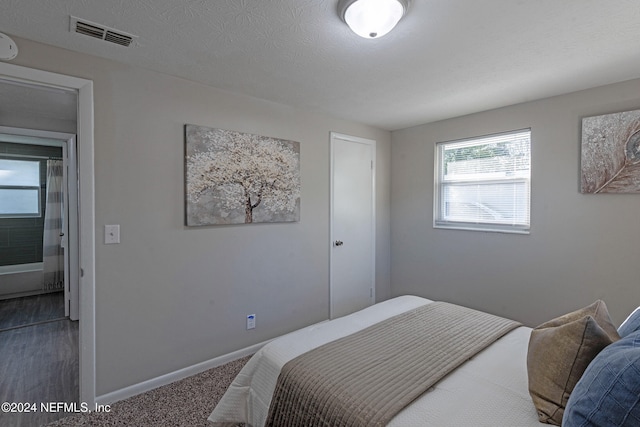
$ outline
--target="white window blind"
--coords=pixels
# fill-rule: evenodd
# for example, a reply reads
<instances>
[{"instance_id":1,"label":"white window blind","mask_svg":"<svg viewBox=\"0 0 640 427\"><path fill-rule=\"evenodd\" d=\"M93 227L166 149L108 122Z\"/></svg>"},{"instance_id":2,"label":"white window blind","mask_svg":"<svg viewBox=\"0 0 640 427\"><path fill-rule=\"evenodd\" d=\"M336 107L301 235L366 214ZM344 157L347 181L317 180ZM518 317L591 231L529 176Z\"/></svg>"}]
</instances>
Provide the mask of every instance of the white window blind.
<instances>
[{"instance_id":1,"label":"white window blind","mask_svg":"<svg viewBox=\"0 0 640 427\"><path fill-rule=\"evenodd\" d=\"M12 160L0 159L0 217L41 217L40 190L40 161Z\"/></svg>"},{"instance_id":2,"label":"white window blind","mask_svg":"<svg viewBox=\"0 0 640 427\"><path fill-rule=\"evenodd\" d=\"M457 141L438 143L436 147L434 214L434 227L528 233L530 225L530 129Z\"/></svg>"}]
</instances>

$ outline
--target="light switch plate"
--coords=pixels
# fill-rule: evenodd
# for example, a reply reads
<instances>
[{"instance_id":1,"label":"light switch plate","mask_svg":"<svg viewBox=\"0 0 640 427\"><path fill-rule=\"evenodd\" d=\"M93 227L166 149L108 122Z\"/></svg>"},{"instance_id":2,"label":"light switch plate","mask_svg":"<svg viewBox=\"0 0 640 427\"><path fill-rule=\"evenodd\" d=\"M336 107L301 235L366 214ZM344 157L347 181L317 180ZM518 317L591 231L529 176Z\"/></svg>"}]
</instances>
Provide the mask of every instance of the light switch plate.
<instances>
[{"instance_id":1,"label":"light switch plate","mask_svg":"<svg viewBox=\"0 0 640 427\"><path fill-rule=\"evenodd\" d=\"M105 244L120 244L120 225L104 225L104 240Z\"/></svg>"}]
</instances>

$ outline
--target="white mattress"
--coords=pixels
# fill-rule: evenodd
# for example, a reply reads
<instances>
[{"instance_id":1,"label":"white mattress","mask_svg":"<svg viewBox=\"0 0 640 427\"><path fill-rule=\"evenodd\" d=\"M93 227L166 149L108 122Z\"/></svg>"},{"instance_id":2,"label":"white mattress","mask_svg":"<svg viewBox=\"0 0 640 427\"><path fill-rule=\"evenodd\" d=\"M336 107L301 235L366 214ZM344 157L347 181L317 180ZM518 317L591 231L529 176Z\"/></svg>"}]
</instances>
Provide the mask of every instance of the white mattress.
<instances>
[{"instance_id":1,"label":"white mattress","mask_svg":"<svg viewBox=\"0 0 640 427\"><path fill-rule=\"evenodd\" d=\"M519 327L506 335L465 363L434 386L396 416L388 426L393 427L418 426L456 427L465 426L506 426L511 427L546 426L537 421L537 414L527 390L526 356L531 328ZM262 427L267 417L270 402L280 370L286 362L318 346L358 331L392 316L431 302L430 300L413 296L402 296L375 305L350 315L293 332L268 343L252 357L235 379L210 416L209 422L245 422L254 427Z\"/></svg>"}]
</instances>

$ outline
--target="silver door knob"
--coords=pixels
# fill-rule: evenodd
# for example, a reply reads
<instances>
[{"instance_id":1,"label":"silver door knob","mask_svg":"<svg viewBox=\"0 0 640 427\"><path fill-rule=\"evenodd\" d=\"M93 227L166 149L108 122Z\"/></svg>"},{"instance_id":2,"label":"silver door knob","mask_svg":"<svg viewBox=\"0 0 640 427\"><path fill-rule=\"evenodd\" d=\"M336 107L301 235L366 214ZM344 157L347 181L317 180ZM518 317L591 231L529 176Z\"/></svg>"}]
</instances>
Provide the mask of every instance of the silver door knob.
<instances>
[{"instance_id":1,"label":"silver door knob","mask_svg":"<svg viewBox=\"0 0 640 427\"><path fill-rule=\"evenodd\" d=\"M345 243L342 241L338 240L334 242L335 246L341 246Z\"/></svg>"}]
</instances>

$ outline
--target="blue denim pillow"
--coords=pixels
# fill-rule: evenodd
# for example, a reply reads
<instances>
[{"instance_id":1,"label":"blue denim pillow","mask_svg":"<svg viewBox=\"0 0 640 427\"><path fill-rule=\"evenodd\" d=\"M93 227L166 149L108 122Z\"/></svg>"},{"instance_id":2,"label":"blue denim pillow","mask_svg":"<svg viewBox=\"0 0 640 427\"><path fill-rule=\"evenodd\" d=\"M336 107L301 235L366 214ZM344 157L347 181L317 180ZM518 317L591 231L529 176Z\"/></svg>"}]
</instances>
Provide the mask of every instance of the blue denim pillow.
<instances>
[{"instance_id":1,"label":"blue denim pillow","mask_svg":"<svg viewBox=\"0 0 640 427\"><path fill-rule=\"evenodd\" d=\"M628 317L618 329L618 332L621 337L628 335L633 332L640 330L640 307L637 307Z\"/></svg>"},{"instance_id":2,"label":"blue denim pillow","mask_svg":"<svg viewBox=\"0 0 640 427\"><path fill-rule=\"evenodd\" d=\"M562 421L562 427L601 427L640 426L640 331L636 331L608 346L599 353L589 365L572 392L567 403Z\"/></svg>"}]
</instances>

